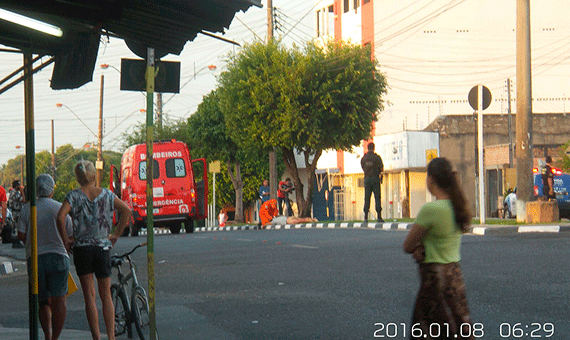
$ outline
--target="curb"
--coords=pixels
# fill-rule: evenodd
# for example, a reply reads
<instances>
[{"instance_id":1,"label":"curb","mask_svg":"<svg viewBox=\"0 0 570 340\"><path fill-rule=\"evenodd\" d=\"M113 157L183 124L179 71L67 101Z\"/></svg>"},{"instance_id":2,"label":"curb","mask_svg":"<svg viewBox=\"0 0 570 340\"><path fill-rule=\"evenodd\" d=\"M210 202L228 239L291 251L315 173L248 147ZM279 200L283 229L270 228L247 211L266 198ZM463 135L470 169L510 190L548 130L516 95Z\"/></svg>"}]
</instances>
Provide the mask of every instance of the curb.
<instances>
[{"instance_id":1,"label":"curb","mask_svg":"<svg viewBox=\"0 0 570 340\"><path fill-rule=\"evenodd\" d=\"M333 222L331 223L307 223L291 225L290 224L282 225L268 225L263 229L267 230L276 229L274 230L286 229L298 229L302 228L309 229L315 228L316 229L353 228L358 229L369 229L392 230L410 230L412 223L389 223L391 222L379 223L353 222L345 222L343 223ZM262 229L256 225L242 225L241 226L211 227L196 228L195 231L203 232L214 231L225 231L248 230L257 230Z\"/></svg>"},{"instance_id":2,"label":"curb","mask_svg":"<svg viewBox=\"0 0 570 340\"><path fill-rule=\"evenodd\" d=\"M343 228L366 229L389 230L410 230L413 223L409 222L401 223L390 222L378 223L354 222L330 222L332 223L323 222L321 223L307 223L291 225L290 224L282 225L267 225L264 230L299 229L328 229ZM487 235L501 235L515 233L551 233L570 232L570 226L550 225L538 225L534 226L474 226L469 233L470 234L482 236ZM263 229L257 225L234 225L236 226L214 227L207 227L195 228L195 232L235 231L246 230L258 230ZM166 229L155 230L155 235L162 234L171 234L170 230ZM138 235L146 235L146 229Z\"/></svg>"},{"instance_id":3,"label":"curb","mask_svg":"<svg viewBox=\"0 0 570 340\"><path fill-rule=\"evenodd\" d=\"M20 273L25 272L27 266L26 262L21 260L8 257L0 256L0 277L8 275L14 275Z\"/></svg>"},{"instance_id":4,"label":"curb","mask_svg":"<svg viewBox=\"0 0 570 340\"><path fill-rule=\"evenodd\" d=\"M14 272L12 262L10 261L2 261L0 265L0 276L11 274ZM2 258L0 258L0 260L5 260Z\"/></svg>"},{"instance_id":5,"label":"curb","mask_svg":"<svg viewBox=\"0 0 570 340\"><path fill-rule=\"evenodd\" d=\"M494 227L482 226L484 227L473 227L471 233L475 235L502 235L512 233L551 233L570 232L570 226L550 225L537 225L535 226Z\"/></svg>"}]
</instances>

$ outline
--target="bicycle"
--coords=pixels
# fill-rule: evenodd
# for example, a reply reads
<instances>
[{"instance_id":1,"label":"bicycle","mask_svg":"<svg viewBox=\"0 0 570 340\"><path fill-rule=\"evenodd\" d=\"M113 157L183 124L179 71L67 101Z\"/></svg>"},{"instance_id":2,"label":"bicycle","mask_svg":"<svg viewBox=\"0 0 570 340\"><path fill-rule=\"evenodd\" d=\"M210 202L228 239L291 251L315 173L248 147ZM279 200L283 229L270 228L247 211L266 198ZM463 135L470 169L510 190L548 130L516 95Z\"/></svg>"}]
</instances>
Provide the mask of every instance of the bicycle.
<instances>
[{"instance_id":1,"label":"bicycle","mask_svg":"<svg viewBox=\"0 0 570 340\"><path fill-rule=\"evenodd\" d=\"M139 285L136 273L136 266L130 256L135 251L140 247L146 246L146 243L141 243L125 254L119 255L113 255L111 258L111 266L117 269L117 276L118 282L111 284L111 294L115 311L115 335L118 336L126 333L129 339L133 338L132 324L134 324L137 332L140 339L144 340L149 332L149 311L147 295L145 289ZM125 275L122 271L122 266L126 260L128 262L130 271ZM127 297L127 287L131 281L130 300Z\"/></svg>"}]
</instances>

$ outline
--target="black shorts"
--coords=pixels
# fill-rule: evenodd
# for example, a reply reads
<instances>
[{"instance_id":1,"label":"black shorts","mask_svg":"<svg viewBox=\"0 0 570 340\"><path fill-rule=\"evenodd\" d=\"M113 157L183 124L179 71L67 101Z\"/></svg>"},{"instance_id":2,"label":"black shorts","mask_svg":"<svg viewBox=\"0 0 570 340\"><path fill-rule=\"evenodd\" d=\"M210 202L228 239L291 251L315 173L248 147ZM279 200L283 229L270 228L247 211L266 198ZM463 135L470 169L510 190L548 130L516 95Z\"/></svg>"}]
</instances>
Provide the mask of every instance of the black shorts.
<instances>
[{"instance_id":1,"label":"black shorts","mask_svg":"<svg viewBox=\"0 0 570 340\"><path fill-rule=\"evenodd\" d=\"M74 264L76 268L77 275L80 276L95 273L96 278L106 278L111 276L110 249L105 250L101 247L95 246L84 246L82 247L75 247L73 250Z\"/></svg>"}]
</instances>

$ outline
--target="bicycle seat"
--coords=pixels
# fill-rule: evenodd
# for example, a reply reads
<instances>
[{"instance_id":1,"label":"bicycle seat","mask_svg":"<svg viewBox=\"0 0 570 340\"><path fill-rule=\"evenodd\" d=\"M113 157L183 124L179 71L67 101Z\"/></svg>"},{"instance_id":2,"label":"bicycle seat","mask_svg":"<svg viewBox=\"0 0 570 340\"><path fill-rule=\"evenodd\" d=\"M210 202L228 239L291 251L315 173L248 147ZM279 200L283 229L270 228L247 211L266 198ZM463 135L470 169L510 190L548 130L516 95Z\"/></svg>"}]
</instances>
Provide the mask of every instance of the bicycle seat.
<instances>
[{"instance_id":1,"label":"bicycle seat","mask_svg":"<svg viewBox=\"0 0 570 340\"><path fill-rule=\"evenodd\" d=\"M119 267L124 263L124 259L123 258L113 257L111 259L111 266L114 267Z\"/></svg>"}]
</instances>

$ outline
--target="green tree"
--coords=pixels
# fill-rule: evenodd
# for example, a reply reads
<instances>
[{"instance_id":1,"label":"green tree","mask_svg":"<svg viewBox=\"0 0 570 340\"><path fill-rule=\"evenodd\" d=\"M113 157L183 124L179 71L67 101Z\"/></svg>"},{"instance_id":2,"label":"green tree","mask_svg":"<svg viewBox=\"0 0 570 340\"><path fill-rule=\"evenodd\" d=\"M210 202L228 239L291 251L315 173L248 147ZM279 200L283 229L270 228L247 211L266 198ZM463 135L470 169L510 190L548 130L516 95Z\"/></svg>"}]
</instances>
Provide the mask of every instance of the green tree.
<instances>
[{"instance_id":1,"label":"green tree","mask_svg":"<svg viewBox=\"0 0 570 340\"><path fill-rule=\"evenodd\" d=\"M296 189L296 198L301 216L310 216L313 187L318 159L324 150L350 150L362 140L370 137L372 124L377 118L377 112L383 109L382 95L388 90L385 78L379 71L377 62L370 58L370 49L341 42L331 42L324 47L308 43L302 51L296 48L288 49L271 40L268 44L258 43L245 46L240 53L231 57L227 66L227 70L220 75L220 102L230 137L243 149L268 149L274 147L281 149L284 163L294 182ZM304 188L295 158L297 152L303 157L307 171L308 197L304 198Z\"/></svg>"},{"instance_id":2,"label":"green tree","mask_svg":"<svg viewBox=\"0 0 570 340\"><path fill-rule=\"evenodd\" d=\"M256 201L258 189L263 178L267 178L268 171L266 162L260 162L260 154L254 149L250 150L241 148L233 141L228 132L229 127L225 123L225 118L219 107L220 100L217 91L213 91L203 98L203 102L199 105L197 110L188 120L187 125L181 128L182 134L186 136L188 144L192 146L193 152L196 156L204 157L210 160L218 160L224 163L222 181L217 186L224 189L224 181L230 180L235 193L236 221L244 221L244 202L252 202ZM230 203L225 199L223 190L220 195L220 204Z\"/></svg>"},{"instance_id":3,"label":"green tree","mask_svg":"<svg viewBox=\"0 0 570 340\"><path fill-rule=\"evenodd\" d=\"M173 139L182 140L184 136L180 132L180 123L165 123L161 127L155 126L153 130L154 136L153 141L161 140L166 140ZM130 146L138 144L146 144L146 123L142 123L138 125L135 125L132 131L122 133L121 136L124 141L123 146L125 149Z\"/></svg>"},{"instance_id":4,"label":"green tree","mask_svg":"<svg viewBox=\"0 0 570 340\"><path fill-rule=\"evenodd\" d=\"M54 191L54 199L62 202L68 192L78 187L78 185L73 172L75 164L82 159L91 161L95 163L97 156L96 150L92 149L75 149L69 144L60 147L56 150L55 159L55 170L52 165L52 158L51 153L45 150L37 153L35 157L36 169L36 175L43 173L47 173L53 176L56 184ZM21 175L22 162L24 167L24 185L26 185L25 155L19 155L15 158L10 160L6 164L2 166L2 183L6 188L11 187L11 182L15 179L20 179ZM109 176L111 164L119 168L122 154L112 151L103 151L103 157L105 164L101 184L102 187L109 187Z\"/></svg>"}]
</instances>

